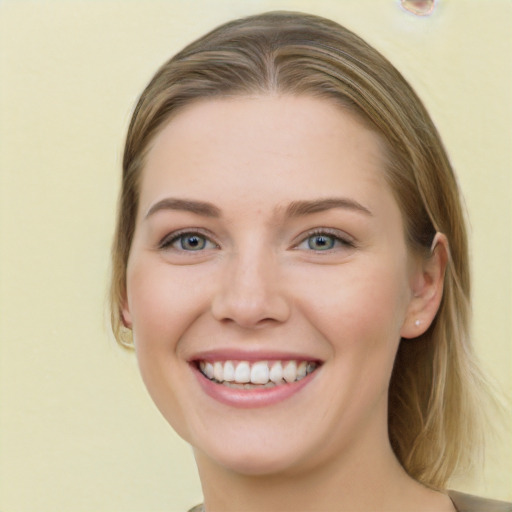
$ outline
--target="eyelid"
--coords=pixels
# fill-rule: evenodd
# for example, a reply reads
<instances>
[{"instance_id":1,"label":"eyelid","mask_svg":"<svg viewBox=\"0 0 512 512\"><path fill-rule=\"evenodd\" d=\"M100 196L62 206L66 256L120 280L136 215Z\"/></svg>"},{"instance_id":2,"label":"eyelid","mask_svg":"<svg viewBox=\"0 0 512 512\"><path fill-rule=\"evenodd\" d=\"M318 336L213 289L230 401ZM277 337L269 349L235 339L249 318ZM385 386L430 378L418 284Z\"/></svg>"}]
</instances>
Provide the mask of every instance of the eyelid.
<instances>
[{"instance_id":1,"label":"eyelid","mask_svg":"<svg viewBox=\"0 0 512 512\"><path fill-rule=\"evenodd\" d=\"M294 249L298 249L299 245L305 242L311 237L321 235L326 235L334 238L339 241L343 245L349 247L357 247L356 240L352 236L343 231L333 228L315 228L313 229L301 234L296 240L292 247ZM315 252L329 252L337 249L335 248L331 249L328 249L324 251L314 251ZM312 249L309 249L309 251L313 251Z\"/></svg>"},{"instance_id":2,"label":"eyelid","mask_svg":"<svg viewBox=\"0 0 512 512\"><path fill-rule=\"evenodd\" d=\"M170 246L183 235L198 235L214 245L216 249L220 249L220 245L215 239L209 231L202 228L193 228L184 228L173 231L165 235L157 244L157 248L163 250L169 250L173 249L182 252L190 252L173 248ZM341 230L333 228L314 228L296 237L295 241L292 245L291 249L298 249L299 245L307 241L308 238L320 235L326 235L334 238L339 241L343 245L349 247L357 247L356 240L352 236ZM314 251L317 252L329 252L335 250L335 248L322 251Z\"/></svg>"},{"instance_id":3,"label":"eyelid","mask_svg":"<svg viewBox=\"0 0 512 512\"><path fill-rule=\"evenodd\" d=\"M182 252L190 252L188 251L175 249L171 247L174 242L178 240L181 236L186 235L198 235L203 238L215 245L215 248L220 248L219 244L215 241L212 235L208 231L201 228L184 228L171 232L166 235L158 242L157 247L158 249L167 250L171 250L173 249Z\"/></svg>"}]
</instances>

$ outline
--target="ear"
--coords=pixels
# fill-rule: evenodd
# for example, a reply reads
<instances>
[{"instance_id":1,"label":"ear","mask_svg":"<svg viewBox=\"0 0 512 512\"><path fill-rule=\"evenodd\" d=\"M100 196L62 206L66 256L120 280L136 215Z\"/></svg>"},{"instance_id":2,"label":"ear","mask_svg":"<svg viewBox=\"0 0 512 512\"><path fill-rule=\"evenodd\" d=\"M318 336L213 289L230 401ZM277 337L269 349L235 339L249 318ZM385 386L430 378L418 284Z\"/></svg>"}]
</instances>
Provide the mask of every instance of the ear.
<instances>
[{"instance_id":1,"label":"ear","mask_svg":"<svg viewBox=\"0 0 512 512\"><path fill-rule=\"evenodd\" d=\"M434 238L429 256L420 262L411 279L412 295L400 333L402 338L415 338L426 332L437 314L442 298L445 271L449 257L449 250L447 238L443 233L437 233Z\"/></svg>"},{"instance_id":2,"label":"ear","mask_svg":"<svg viewBox=\"0 0 512 512\"><path fill-rule=\"evenodd\" d=\"M129 307L127 298L125 297L122 301L120 309L120 314L122 322L125 328L132 329L132 318Z\"/></svg>"}]
</instances>

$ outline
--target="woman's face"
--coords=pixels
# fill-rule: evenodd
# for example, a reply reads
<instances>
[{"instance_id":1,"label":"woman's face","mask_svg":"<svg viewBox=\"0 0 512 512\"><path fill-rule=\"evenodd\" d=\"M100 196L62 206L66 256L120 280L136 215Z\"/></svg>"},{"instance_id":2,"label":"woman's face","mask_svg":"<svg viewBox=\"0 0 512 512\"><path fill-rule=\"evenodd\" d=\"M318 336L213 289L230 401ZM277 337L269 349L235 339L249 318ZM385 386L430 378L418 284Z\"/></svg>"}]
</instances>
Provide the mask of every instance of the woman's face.
<instances>
[{"instance_id":1,"label":"woman's face","mask_svg":"<svg viewBox=\"0 0 512 512\"><path fill-rule=\"evenodd\" d=\"M137 356L143 378L158 408L179 434L194 446L197 457L242 473L255 474L299 470L339 458L387 448L387 390L396 350L403 330L413 322L409 313L417 265L408 254L400 211L383 175L382 144L378 136L347 112L327 100L287 96L258 96L200 101L180 112L158 135L149 151L141 182L140 205L127 271L127 298L123 312L126 323L132 326Z\"/></svg>"}]
</instances>

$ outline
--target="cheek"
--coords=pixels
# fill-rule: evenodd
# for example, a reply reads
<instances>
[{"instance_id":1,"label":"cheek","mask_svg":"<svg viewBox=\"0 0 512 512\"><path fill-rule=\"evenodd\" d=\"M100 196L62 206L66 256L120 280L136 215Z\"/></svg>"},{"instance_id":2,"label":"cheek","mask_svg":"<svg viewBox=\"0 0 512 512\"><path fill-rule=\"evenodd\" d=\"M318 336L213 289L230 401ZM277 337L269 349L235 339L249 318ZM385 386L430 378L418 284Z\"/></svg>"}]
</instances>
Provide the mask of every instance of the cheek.
<instances>
[{"instance_id":1,"label":"cheek","mask_svg":"<svg viewBox=\"0 0 512 512\"><path fill-rule=\"evenodd\" d=\"M389 268L384 271L380 266L365 265L364 263L349 269L340 268L323 276L311 276L311 280L304 287L301 294L306 299L302 301L306 314L311 318L311 322L319 328L327 339L345 341L340 345L334 344L334 348L342 350L348 344L377 343L381 340L398 340L400 330L407 306L407 290L406 277L403 271L390 272Z\"/></svg>"},{"instance_id":2,"label":"cheek","mask_svg":"<svg viewBox=\"0 0 512 512\"><path fill-rule=\"evenodd\" d=\"M196 276L184 267L172 267L163 263L153 262L147 264L135 262L129 270L128 277L128 302L133 324L133 330L136 342L141 346L151 345L154 350L160 345L164 345L168 349L177 346L183 333L191 322L206 309L208 301L208 291L203 276Z\"/></svg>"},{"instance_id":3,"label":"cheek","mask_svg":"<svg viewBox=\"0 0 512 512\"><path fill-rule=\"evenodd\" d=\"M386 396L389 382L400 338L400 330L406 309L407 286L405 274L402 269L395 272L383 271L383 267L368 264L359 266L354 265L351 270L340 268L324 281L330 288L321 291L312 279L308 290L316 289L315 300L309 300L303 307L304 314L329 344L332 355L331 362L337 385L326 390L334 404L339 402L335 395L343 388L348 394L345 405L354 410L373 410L377 402Z\"/></svg>"},{"instance_id":4,"label":"cheek","mask_svg":"<svg viewBox=\"0 0 512 512\"><path fill-rule=\"evenodd\" d=\"M185 389L190 386L190 371L187 363L182 356L182 338L192 324L203 314L208 303L209 290L204 287L204 275L194 279L191 272L184 267L172 267L151 259L134 261L128 270L128 302L133 324L134 341L137 360L142 378L151 397L165 418L182 437L186 439L188 430L184 412L187 408Z\"/></svg>"}]
</instances>

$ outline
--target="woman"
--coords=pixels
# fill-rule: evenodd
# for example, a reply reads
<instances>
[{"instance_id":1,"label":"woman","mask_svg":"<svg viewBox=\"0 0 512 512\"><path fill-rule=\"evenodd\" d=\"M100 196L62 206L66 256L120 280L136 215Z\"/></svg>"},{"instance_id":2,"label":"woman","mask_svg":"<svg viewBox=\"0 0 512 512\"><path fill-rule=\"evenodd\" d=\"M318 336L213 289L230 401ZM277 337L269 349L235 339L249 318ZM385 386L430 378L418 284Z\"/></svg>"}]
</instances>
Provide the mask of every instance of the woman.
<instances>
[{"instance_id":1,"label":"woman","mask_svg":"<svg viewBox=\"0 0 512 512\"><path fill-rule=\"evenodd\" d=\"M456 180L436 130L416 94L388 61L356 35L329 20L302 14L277 12L230 22L188 46L160 69L141 96L129 127L123 162L123 181L113 254L112 317L114 333L123 344L133 341L144 382L160 411L178 433L193 446L204 493L204 504L197 511L407 511L510 510L509 505L444 491L451 474L469 463L482 438L476 415L481 380L470 349L468 334L470 285L465 227Z\"/></svg>"}]
</instances>

